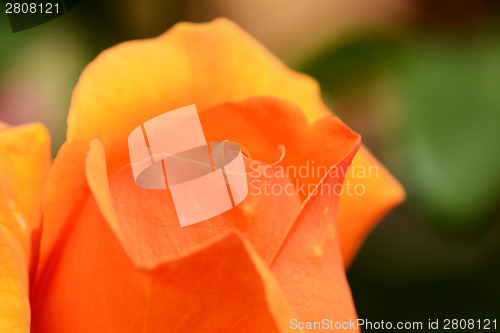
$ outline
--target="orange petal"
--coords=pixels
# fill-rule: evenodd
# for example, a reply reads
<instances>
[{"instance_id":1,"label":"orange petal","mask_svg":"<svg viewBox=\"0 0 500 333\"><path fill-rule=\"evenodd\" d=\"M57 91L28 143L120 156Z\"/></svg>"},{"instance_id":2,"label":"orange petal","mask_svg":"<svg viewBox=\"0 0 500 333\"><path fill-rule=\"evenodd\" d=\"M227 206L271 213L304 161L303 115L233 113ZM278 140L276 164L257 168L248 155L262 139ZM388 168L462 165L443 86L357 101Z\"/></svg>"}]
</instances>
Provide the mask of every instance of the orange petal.
<instances>
[{"instance_id":1,"label":"orange petal","mask_svg":"<svg viewBox=\"0 0 500 333\"><path fill-rule=\"evenodd\" d=\"M374 226L374 222L378 221L389 211L404 200L405 196L404 190L397 180L393 177L387 169L377 161L369 151L363 146L353 160L351 171L347 173L347 177L345 181L351 188L354 192L355 187L358 186L358 193L364 193L361 195L347 195L347 191L340 197L338 214L339 224L339 230L341 250L344 260L346 266L349 266L366 236Z\"/></svg>"},{"instance_id":2,"label":"orange petal","mask_svg":"<svg viewBox=\"0 0 500 333\"><path fill-rule=\"evenodd\" d=\"M271 268L300 321L309 322L321 321L324 317L337 322L346 323L344 329L348 331L358 331L350 326L357 318L349 286L345 274L344 266L339 245L339 234L336 222L338 197L332 193L333 189L343 181L343 171L347 170L355 153L359 146L359 141L325 177L319 185L317 192L313 193L305 202L301 212L272 264ZM322 330L311 330L318 333Z\"/></svg>"},{"instance_id":3,"label":"orange petal","mask_svg":"<svg viewBox=\"0 0 500 333\"><path fill-rule=\"evenodd\" d=\"M29 292L28 274L26 253L16 236L12 233L4 226L0 224L0 332L19 333L23 333L30 332L30 308L28 296Z\"/></svg>"},{"instance_id":4,"label":"orange petal","mask_svg":"<svg viewBox=\"0 0 500 333\"><path fill-rule=\"evenodd\" d=\"M0 223L8 228L19 240L28 255L28 262L30 262L32 243L37 244L41 221L41 198L51 160L50 153L50 136L43 125L34 124L15 127L6 127L0 130ZM32 254L36 256L38 252Z\"/></svg>"},{"instance_id":5,"label":"orange petal","mask_svg":"<svg viewBox=\"0 0 500 333\"><path fill-rule=\"evenodd\" d=\"M10 128L6 124L0 123L0 269L0 332L30 332L29 279L29 271L34 269L38 250L39 233L41 220L41 198L46 177L50 163L50 141L48 133L42 125L28 125Z\"/></svg>"},{"instance_id":6,"label":"orange petal","mask_svg":"<svg viewBox=\"0 0 500 333\"><path fill-rule=\"evenodd\" d=\"M272 332L288 332L288 322L293 315L272 275L249 245L235 234L230 234L199 247L197 251L192 251L167 261L158 262L156 266L140 269L130 260L119 239L102 216L94 199L91 195L83 206L79 216L65 238L66 242L60 243L55 255L36 285L33 294L33 327L36 332L82 332L91 327L93 332Z\"/></svg>"}]
</instances>

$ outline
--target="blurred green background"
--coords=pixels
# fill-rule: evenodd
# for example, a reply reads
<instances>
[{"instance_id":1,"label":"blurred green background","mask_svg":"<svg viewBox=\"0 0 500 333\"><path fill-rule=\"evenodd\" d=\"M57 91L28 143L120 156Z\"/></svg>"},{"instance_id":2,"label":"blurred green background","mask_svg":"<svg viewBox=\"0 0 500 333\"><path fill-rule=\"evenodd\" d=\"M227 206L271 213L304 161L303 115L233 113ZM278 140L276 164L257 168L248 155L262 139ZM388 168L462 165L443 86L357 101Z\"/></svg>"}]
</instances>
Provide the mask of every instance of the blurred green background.
<instances>
[{"instance_id":1,"label":"blurred green background","mask_svg":"<svg viewBox=\"0 0 500 333\"><path fill-rule=\"evenodd\" d=\"M47 125L52 135L54 156L64 139L71 93L83 68L102 50L125 40L157 36L179 21L203 22L222 15L235 21L294 69L308 73L320 82L325 101L345 122L362 135L363 141L403 184L408 193L408 200L393 212L373 231L347 274L359 316L375 321L425 321L440 318L500 319L500 2L496 0L381 0L239 1L235 0L175 1L82 0L72 11L53 21L22 32L12 33L6 15L0 12L0 120L12 124L41 121Z\"/></svg>"}]
</instances>

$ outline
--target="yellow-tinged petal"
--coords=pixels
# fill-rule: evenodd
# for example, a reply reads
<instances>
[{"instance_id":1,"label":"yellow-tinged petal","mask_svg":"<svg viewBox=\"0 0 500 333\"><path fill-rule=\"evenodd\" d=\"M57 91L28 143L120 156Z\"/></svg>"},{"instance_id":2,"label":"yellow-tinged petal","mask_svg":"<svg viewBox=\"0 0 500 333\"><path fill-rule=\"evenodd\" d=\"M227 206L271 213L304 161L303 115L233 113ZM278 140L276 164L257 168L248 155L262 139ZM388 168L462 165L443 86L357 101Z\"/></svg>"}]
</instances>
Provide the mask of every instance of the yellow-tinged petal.
<instances>
[{"instance_id":1,"label":"yellow-tinged petal","mask_svg":"<svg viewBox=\"0 0 500 333\"><path fill-rule=\"evenodd\" d=\"M3 225L15 235L27 253L28 262L38 255L38 246L41 221L41 204L44 187L51 161L50 150L50 137L44 126L39 124L34 124L15 127L5 127L0 130L0 224Z\"/></svg>"},{"instance_id":2,"label":"yellow-tinged petal","mask_svg":"<svg viewBox=\"0 0 500 333\"><path fill-rule=\"evenodd\" d=\"M25 333L30 332L30 319L29 290L27 259L25 251L19 241L17 237L4 226L0 224L0 332L17 333Z\"/></svg>"},{"instance_id":3,"label":"yellow-tinged petal","mask_svg":"<svg viewBox=\"0 0 500 333\"><path fill-rule=\"evenodd\" d=\"M38 253L39 235L41 223L41 199L46 178L51 161L50 152L50 139L47 131L42 125L38 124L10 127L0 122L0 332L18 333L30 331L29 276L33 270Z\"/></svg>"},{"instance_id":4,"label":"yellow-tinged petal","mask_svg":"<svg viewBox=\"0 0 500 333\"><path fill-rule=\"evenodd\" d=\"M366 148L362 146L354 158L352 163L350 172L347 173L346 184L349 183L354 195L341 195L339 202L339 208L338 215L339 225L340 245L346 267L351 263L365 238L374 226L374 223L380 219L394 207L401 203L405 197L405 191L399 183L384 166L379 163L376 159ZM358 193L363 193L362 195L358 195L353 192L358 185Z\"/></svg>"}]
</instances>

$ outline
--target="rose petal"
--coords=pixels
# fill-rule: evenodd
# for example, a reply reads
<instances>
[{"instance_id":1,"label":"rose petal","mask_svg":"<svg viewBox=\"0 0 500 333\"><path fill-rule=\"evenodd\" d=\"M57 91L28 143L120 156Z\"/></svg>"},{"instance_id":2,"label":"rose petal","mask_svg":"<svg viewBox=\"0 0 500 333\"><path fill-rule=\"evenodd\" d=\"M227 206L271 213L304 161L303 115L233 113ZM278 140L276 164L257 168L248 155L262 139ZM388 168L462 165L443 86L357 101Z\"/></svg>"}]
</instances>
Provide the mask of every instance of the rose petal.
<instances>
[{"instance_id":1,"label":"rose petal","mask_svg":"<svg viewBox=\"0 0 500 333\"><path fill-rule=\"evenodd\" d=\"M355 322L357 317L348 283L345 274L344 266L339 245L339 234L336 221L338 197L332 193L335 187L343 182L343 172L338 172L338 169L347 170L355 153L359 146L359 141L325 177L318 186L317 192L313 193L306 201L292 229L288 235L271 266L271 270L275 275L300 321L321 321L326 318L334 322L347 323ZM342 328L349 331L358 331L347 326ZM312 330L317 333L322 330Z\"/></svg>"},{"instance_id":2,"label":"rose petal","mask_svg":"<svg viewBox=\"0 0 500 333\"><path fill-rule=\"evenodd\" d=\"M401 203L405 198L405 191L399 183L390 173L385 167L380 164L366 148L362 146L354 158L351 167L352 172L348 172L345 182L350 184L353 195L341 195L339 202L338 216L339 226L340 245L345 265L349 266L363 242L366 236L374 226L374 222L379 220L394 207ZM354 194L355 186L359 186L359 193L364 193L361 195Z\"/></svg>"},{"instance_id":3,"label":"rose petal","mask_svg":"<svg viewBox=\"0 0 500 333\"><path fill-rule=\"evenodd\" d=\"M26 253L16 236L12 233L4 226L0 224L0 332L19 333L25 333L30 332L30 308L28 296L29 292L27 261Z\"/></svg>"},{"instance_id":4,"label":"rose petal","mask_svg":"<svg viewBox=\"0 0 500 333\"><path fill-rule=\"evenodd\" d=\"M28 261L30 263L32 242L36 243L33 256L38 256L37 250L38 236L41 222L41 200L46 179L51 162L50 149L50 136L43 125L34 124L15 127L6 127L0 130L0 223L8 228L19 240L28 255Z\"/></svg>"},{"instance_id":5,"label":"rose petal","mask_svg":"<svg viewBox=\"0 0 500 333\"><path fill-rule=\"evenodd\" d=\"M50 142L48 133L42 125L28 125L9 128L6 124L0 123L0 269L0 332L30 332L29 279L29 269L34 266L38 252L38 235L41 219L41 199L44 184L50 163Z\"/></svg>"}]
</instances>

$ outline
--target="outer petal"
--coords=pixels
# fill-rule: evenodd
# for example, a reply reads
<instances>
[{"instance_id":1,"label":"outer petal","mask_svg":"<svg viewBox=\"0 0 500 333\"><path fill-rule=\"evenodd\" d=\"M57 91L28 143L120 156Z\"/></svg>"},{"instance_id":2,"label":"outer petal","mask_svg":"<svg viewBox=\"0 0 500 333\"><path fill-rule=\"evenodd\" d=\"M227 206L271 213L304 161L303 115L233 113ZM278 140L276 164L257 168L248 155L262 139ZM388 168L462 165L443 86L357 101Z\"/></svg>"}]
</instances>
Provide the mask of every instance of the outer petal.
<instances>
[{"instance_id":1,"label":"outer petal","mask_svg":"<svg viewBox=\"0 0 500 333\"><path fill-rule=\"evenodd\" d=\"M340 195L338 213L340 245L346 267L351 263L366 236L374 226L374 223L380 219L394 207L401 203L405 197L405 191L399 183L390 173L385 167L381 165L371 153L363 145L354 158L351 167L352 172L348 172L345 182L350 184L352 190L359 184L361 185L359 194L363 191L362 195Z\"/></svg>"},{"instance_id":2,"label":"outer petal","mask_svg":"<svg viewBox=\"0 0 500 333\"><path fill-rule=\"evenodd\" d=\"M28 296L29 285L28 281L27 262L26 254L18 239L5 227L0 224L0 332L19 333L30 332L30 308Z\"/></svg>"},{"instance_id":3,"label":"outer petal","mask_svg":"<svg viewBox=\"0 0 500 333\"><path fill-rule=\"evenodd\" d=\"M0 123L0 272L0 332L30 332L29 283L29 267L34 265L37 256L38 232L40 227L41 211L41 197L46 176L50 162L50 144L48 134L44 127L40 125L29 125L12 128Z\"/></svg>"},{"instance_id":4,"label":"outer petal","mask_svg":"<svg viewBox=\"0 0 500 333\"><path fill-rule=\"evenodd\" d=\"M50 140L48 132L43 125L34 124L10 128L6 127L0 130L0 223L8 228L18 239L27 253L28 261L31 257L32 242L38 244L38 237L41 221L41 204L43 191L46 179L51 162L50 151Z\"/></svg>"},{"instance_id":5,"label":"outer petal","mask_svg":"<svg viewBox=\"0 0 500 333\"><path fill-rule=\"evenodd\" d=\"M271 266L273 272L282 286L286 296L301 321L320 322L325 318L340 323L345 331L358 331L351 328L350 323L356 322L357 318L349 286L346 277L339 245L339 234L337 226L337 208L338 198L335 194L335 187L343 182L343 172L337 171L348 169L352 159L359 146L359 141L344 157L323 179L318 186L317 190L304 202L304 206ZM323 330L312 330L317 333Z\"/></svg>"}]
</instances>

